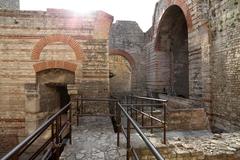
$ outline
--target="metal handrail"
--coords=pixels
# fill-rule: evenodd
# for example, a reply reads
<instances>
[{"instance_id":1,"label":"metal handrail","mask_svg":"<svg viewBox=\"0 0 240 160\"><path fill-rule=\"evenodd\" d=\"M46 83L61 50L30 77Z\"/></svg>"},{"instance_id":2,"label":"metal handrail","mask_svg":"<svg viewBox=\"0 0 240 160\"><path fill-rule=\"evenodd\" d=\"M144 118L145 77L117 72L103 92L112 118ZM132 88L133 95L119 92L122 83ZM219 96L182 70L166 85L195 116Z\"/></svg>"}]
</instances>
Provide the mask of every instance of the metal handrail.
<instances>
[{"instance_id":1,"label":"metal handrail","mask_svg":"<svg viewBox=\"0 0 240 160\"><path fill-rule=\"evenodd\" d=\"M135 108L131 106L129 106L130 108L138 112L139 113L144 115L154 120L163 124L167 123L166 122L159 119L144 112L142 112L142 111Z\"/></svg>"},{"instance_id":2,"label":"metal handrail","mask_svg":"<svg viewBox=\"0 0 240 160\"><path fill-rule=\"evenodd\" d=\"M86 113L85 110L86 109L84 103L85 102L102 102L117 103L118 101L118 100L114 98L99 97L95 98L97 97L85 97L79 96L75 98L74 101L76 101L77 107L76 118L77 116L77 126L79 126L79 118L85 116L94 116L113 117L115 116L115 114L107 113Z\"/></svg>"},{"instance_id":3,"label":"metal handrail","mask_svg":"<svg viewBox=\"0 0 240 160\"><path fill-rule=\"evenodd\" d=\"M54 123L56 120L56 129L58 130L62 130L61 127L61 117L59 120L58 118L64 113L69 110L69 118L66 123L68 123L69 127L69 134L70 144L71 142L71 103L69 103L52 116L37 129L24 140L20 143L2 158L1 160L17 159L26 149L30 147L33 142L39 137L40 137L42 133L44 133L52 124L52 135L47 142L44 143L46 144L41 145L46 147L49 145L45 146L45 145L50 143L49 140L50 140L54 141L51 143L55 144L54 139L55 137L57 142L59 140L56 139L59 139L59 132L58 134L56 130L55 134L53 130ZM35 156L34 158L30 158L32 159L36 158ZM39 152L39 150L35 152ZM62 143L60 142L58 142L58 143ZM42 148L43 147L39 148L42 149ZM60 123L60 127L59 125ZM64 126L65 128L65 125Z\"/></svg>"},{"instance_id":4,"label":"metal handrail","mask_svg":"<svg viewBox=\"0 0 240 160\"><path fill-rule=\"evenodd\" d=\"M127 139L127 160L130 159L130 152L132 152L132 148L130 144L130 123L131 123L137 132L143 140L153 154L157 160L164 160L164 159L161 154L160 154L156 148L145 135L138 126L137 124L128 113L118 101L117 105L121 110L127 118L127 134L124 130L124 133L128 136L126 137ZM119 129L118 131L118 139L119 137ZM118 146L119 144L119 139L118 141ZM122 115L117 115L120 116ZM122 128L123 130L123 127Z\"/></svg>"},{"instance_id":5,"label":"metal handrail","mask_svg":"<svg viewBox=\"0 0 240 160\"><path fill-rule=\"evenodd\" d=\"M167 100L140 96L134 95L130 94L132 95L125 96L124 101L122 101L121 105L128 108L126 109L130 109L130 111L131 115L134 119L133 114L134 116L133 111L135 112L135 119L138 123L138 114L141 114L141 124L145 129L144 124L144 117L146 117L150 118L150 126L146 127L151 130L151 133L153 133L153 129L157 127L155 126L153 126L153 121L154 121L159 118L157 118L152 115L156 112L154 112L154 109L163 109L162 120L157 120L163 125L158 127L159 129L162 128L163 130L163 143L166 144L166 119L167 113L166 115L167 107ZM145 110L145 108L150 108L150 110ZM145 113L147 112L151 114L149 114ZM141 111L139 109L140 107Z\"/></svg>"},{"instance_id":6,"label":"metal handrail","mask_svg":"<svg viewBox=\"0 0 240 160\"><path fill-rule=\"evenodd\" d=\"M131 96L129 97L132 97L140 99L149 100L161 102L167 102L167 100L158 98L142 97L144 96L129 95Z\"/></svg>"}]
</instances>

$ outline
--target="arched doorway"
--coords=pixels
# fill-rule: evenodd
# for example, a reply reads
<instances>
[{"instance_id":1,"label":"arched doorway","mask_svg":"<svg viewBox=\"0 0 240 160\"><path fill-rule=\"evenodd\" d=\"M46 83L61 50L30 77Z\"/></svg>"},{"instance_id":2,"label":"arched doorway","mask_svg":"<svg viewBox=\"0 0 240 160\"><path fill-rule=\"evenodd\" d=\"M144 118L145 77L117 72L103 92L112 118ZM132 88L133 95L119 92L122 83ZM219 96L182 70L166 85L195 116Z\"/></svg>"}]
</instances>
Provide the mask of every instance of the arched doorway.
<instances>
[{"instance_id":1,"label":"arched doorway","mask_svg":"<svg viewBox=\"0 0 240 160\"><path fill-rule=\"evenodd\" d=\"M187 22L183 12L180 7L176 5L171 5L165 12L162 17L158 28L158 32L156 42L156 50L166 58L166 61L165 61L167 68L164 72L165 75L160 76L167 76L167 81L166 79L168 85L163 88L169 94L175 96L187 98L189 97L189 71L188 48L188 33Z\"/></svg>"}]
</instances>

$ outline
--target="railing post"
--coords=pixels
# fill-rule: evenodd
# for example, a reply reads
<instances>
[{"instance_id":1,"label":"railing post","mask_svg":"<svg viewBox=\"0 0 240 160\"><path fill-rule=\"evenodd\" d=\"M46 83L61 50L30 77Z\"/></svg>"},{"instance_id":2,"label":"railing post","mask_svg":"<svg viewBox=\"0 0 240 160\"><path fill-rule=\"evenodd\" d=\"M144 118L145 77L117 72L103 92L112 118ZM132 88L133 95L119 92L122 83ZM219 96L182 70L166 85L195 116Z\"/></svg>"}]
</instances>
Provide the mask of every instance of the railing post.
<instances>
[{"instance_id":1,"label":"railing post","mask_svg":"<svg viewBox=\"0 0 240 160\"><path fill-rule=\"evenodd\" d=\"M153 119L151 117L150 121L151 129L151 133L153 133L153 127L152 129L153 123ZM150 115L153 116L153 106L151 104L151 111Z\"/></svg>"},{"instance_id":2,"label":"railing post","mask_svg":"<svg viewBox=\"0 0 240 160\"><path fill-rule=\"evenodd\" d=\"M142 119L141 123L142 121L142 125L144 128L144 115L142 113L141 119ZM141 110L143 112L144 112L144 106L142 105ZM144 100L142 98L142 103L143 105L144 104Z\"/></svg>"},{"instance_id":3,"label":"railing post","mask_svg":"<svg viewBox=\"0 0 240 160\"><path fill-rule=\"evenodd\" d=\"M70 104L69 109L69 130L70 134L69 132L70 135L69 139L69 143L72 144L72 107Z\"/></svg>"},{"instance_id":4,"label":"railing post","mask_svg":"<svg viewBox=\"0 0 240 160\"><path fill-rule=\"evenodd\" d=\"M138 98L135 98L135 101L136 107L134 108L138 109L140 107L136 104L138 104ZM138 121L138 113L139 112L135 111L135 119L137 123Z\"/></svg>"},{"instance_id":5,"label":"railing post","mask_svg":"<svg viewBox=\"0 0 240 160\"><path fill-rule=\"evenodd\" d=\"M163 137L163 143L166 144L166 103L163 103L164 115L164 126L163 131L164 129L163 134L164 134Z\"/></svg>"},{"instance_id":6,"label":"railing post","mask_svg":"<svg viewBox=\"0 0 240 160\"><path fill-rule=\"evenodd\" d=\"M79 103L79 97L77 97L77 126L79 126L79 116L80 112Z\"/></svg>"},{"instance_id":7,"label":"railing post","mask_svg":"<svg viewBox=\"0 0 240 160\"><path fill-rule=\"evenodd\" d=\"M131 129L129 128L131 128L131 124L129 119L127 119L127 160L130 160L131 156L131 150L130 137L130 133Z\"/></svg>"},{"instance_id":8,"label":"railing post","mask_svg":"<svg viewBox=\"0 0 240 160\"><path fill-rule=\"evenodd\" d=\"M116 110L117 118L116 116L117 128L117 145L119 148L120 142L119 143L120 139L121 125L121 111L120 107L119 107L117 102L115 103L116 105Z\"/></svg>"}]
</instances>

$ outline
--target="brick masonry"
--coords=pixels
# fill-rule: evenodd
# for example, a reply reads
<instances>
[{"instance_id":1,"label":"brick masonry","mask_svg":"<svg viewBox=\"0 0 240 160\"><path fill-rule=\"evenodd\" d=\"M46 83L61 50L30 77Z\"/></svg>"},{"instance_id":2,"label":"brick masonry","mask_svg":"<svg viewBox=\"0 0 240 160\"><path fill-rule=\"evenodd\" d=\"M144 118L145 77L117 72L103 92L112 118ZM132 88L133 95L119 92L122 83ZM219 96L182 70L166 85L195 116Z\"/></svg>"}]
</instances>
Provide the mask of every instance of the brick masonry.
<instances>
[{"instance_id":1,"label":"brick masonry","mask_svg":"<svg viewBox=\"0 0 240 160\"><path fill-rule=\"evenodd\" d=\"M0 10L0 114L0 135L10 134L20 138L28 133L35 126L27 120L47 116L39 111L40 95L38 90L37 73L49 69L61 69L74 74L74 84L68 84L68 93L73 94L82 94L86 96L108 96L110 92L109 67L109 55L120 56L126 59L131 67L131 91L144 95L157 95L161 93L177 96L181 96L192 102L190 107L205 108L212 128L221 131L235 131L240 129L239 122L240 118L239 57L239 30L240 4L238 0L224 0L220 1L214 0L159 0L154 10L152 27L145 34L134 21L118 21L112 25L113 17L104 12L96 12L85 16L81 16L66 10L49 9L45 12L37 11L20 11ZM8 9L7 2L12 2L9 9L18 9L18 1L0 1L2 8ZM104 109L100 111L107 112Z\"/></svg>"},{"instance_id":2,"label":"brick masonry","mask_svg":"<svg viewBox=\"0 0 240 160\"><path fill-rule=\"evenodd\" d=\"M109 88L108 36L113 17L105 12L97 11L88 15L82 16L72 12L64 10L49 9L45 12L37 11L20 11L0 10L0 73L0 135L15 134L19 139L29 133L40 124L42 117L48 116L47 110L52 111L50 108L45 109L41 108L41 103L44 98L44 93L52 95L54 92L45 90L44 92L40 91L40 83L38 75L44 71L54 69L59 69L71 73L74 78L70 81L64 80L62 75L55 75L61 78L59 79L50 78L49 82L54 83L65 83L71 85L69 88L75 88L78 94L87 94L93 96L109 96ZM46 77L44 77L44 82L46 81ZM108 109L101 109L103 111Z\"/></svg>"},{"instance_id":3,"label":"brick masonry","mask_svg":"<svg viewBox=\"0 0 240 160\"><path fill-rule=\"evenodd\" d=\"M224 0L220 2L215 0L206 1L198 0L161 0L156 4L153 16L153 26L143 35L138 28L136 23L127 21L117 21L112 27L110 34L110 47L123 50L133 57L136 64L136 70L137 74L133 76L133 86L133 91L141 91L142 94L156 96L161 93L187 98L193 101L192 107L201 107L205 108L213 130L224 131L234 131L240 129L239 122L240 113L239 104L239 80L238 76L239 72L239 16L239 1L235 0Z\"/></svg>"}]
</instances>

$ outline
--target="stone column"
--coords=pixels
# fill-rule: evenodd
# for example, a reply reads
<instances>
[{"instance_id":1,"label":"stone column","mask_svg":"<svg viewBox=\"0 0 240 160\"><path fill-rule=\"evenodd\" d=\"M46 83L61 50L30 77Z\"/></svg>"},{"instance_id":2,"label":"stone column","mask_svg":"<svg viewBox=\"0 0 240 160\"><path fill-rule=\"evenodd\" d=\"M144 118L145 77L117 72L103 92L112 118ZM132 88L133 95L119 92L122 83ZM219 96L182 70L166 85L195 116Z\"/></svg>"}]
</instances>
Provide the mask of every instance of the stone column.
<instances>
[{"instance_id":1,"label":"stone column","mask_svg":"<svg viewBox=\"0 0 240 160\"><path fill-rule=\"evenodd\" d=\"M71 106L72 108L72 123L76 123L76 119L77 107L77 101L74 99L79 95L78 91L79 89L79 85L75 84L68 84L67 86L68 94L70 95L70 99L72 100L70 100L72 104Z\"/></svg>"},{"instance_id":2,"label":"stone column","mask_svg":"<svg viewBox=\"0 0 240 160\"><path fill-rule=\"evenodd\" d=\"M40 111L40 101L39 103L40 98L39 94L37 90L36 84L25 84L25 96L26 94L25 101L25 111L26 115L25 120L26 125L25 126L26 134L28 135L36 129L38 129L37 128L39 124L39 116L37 115Z\"/></svg>"}]
</instances>

